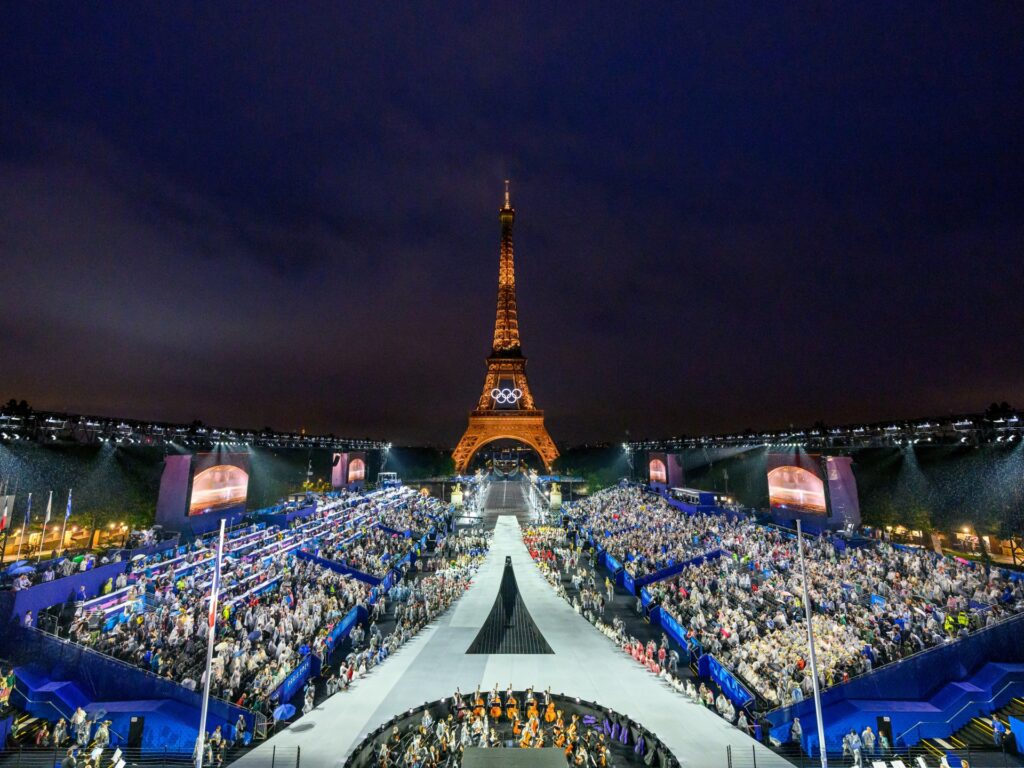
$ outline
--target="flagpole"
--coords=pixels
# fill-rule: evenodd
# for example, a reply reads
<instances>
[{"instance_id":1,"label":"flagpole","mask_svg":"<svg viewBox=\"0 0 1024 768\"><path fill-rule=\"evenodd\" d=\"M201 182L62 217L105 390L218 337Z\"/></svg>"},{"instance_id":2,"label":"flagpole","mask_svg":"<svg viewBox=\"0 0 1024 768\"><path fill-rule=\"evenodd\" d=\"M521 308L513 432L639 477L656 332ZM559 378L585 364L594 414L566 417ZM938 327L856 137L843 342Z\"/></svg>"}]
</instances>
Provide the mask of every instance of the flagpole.
<instances>
[{"instance_id":1,"label":"flagpole","mask_svg":"<svg viewBox=\"0 0 1024 768\"><path fill-rule=\"evenodd\" d=\"M796 519L797 529L798 547L801 571L803 597L807 627L810 666L812 678L820 759L822 768L828 767L819 685L812 619L812 612L809 597L803 547L803 539L801 521Z\"/></svg>"},{"instance_id":2,"label":"flagpole","mask_svg":"<svg viewBox=\"0 0 1024 768\"><path fill-rule=\"evenodd\" d=\"M59 557L62 555L64 547L64 540L67 521L70 515L70 509L72 489L69 488L68 508L65 515L62 525L60 540L58 546L58 551L57 556ZM52 489L50 492L50 499L48 503L48 510L52 501Z\"/></svg>"},{"instance_id":3,"label":"flagpole","mask_svg":"<svg viewBox=\"0 0 1024 768\"><path fill-rule=\"evenodd\" d=\"M39 547L37 551L37 564L41 559L42 551L44 546L46 533L46 527L49 522L50 517L49 508L44 518Z\"/></svg>"},{"instance_id":4,"label":"flagpole","mask_svg":"<svg viewBox=\"0 0 1024 768\"><path fill-rule=\"evenodd\" d=\"M27 508L24 522L19 539L18 549L16 556L16 560L19 560L25 533L30 521L31 503L32 494L31 491L28 495Z\"/></svg>"},{"instance_id":5,"label":"flagpole","mask_svg":"<svg viewBox=\"0 0 1024 768\"><path fill-rule=\"evenodd\" d=\"M202 768L205 744L205 733L212 674L212 663L215 640L215 631L218 601L218 595L220 586L222 557L224 547L225 529L225 520L221 519L213 580L211 590L208 623L208 640L205 670L205 677L198 736L196 744L196 768Z\"/></svg>"},{"instance_id":6,"label":"flagpole","mask_svg":"<svg viewBox=\"0 0 1024 768\"><path fill-rule=\"evenodd\" d=\"M9 538L10 526L8 522L8 504L5 484L3 496L3 510L2 514L3 528L3 541L2 548L0 548L0 566L5 562L6 550Z\"/></svg>"},{"instance_id":7,"label":"flagpole","mask_svg":"<svg viewBox=\"0 0 1024 768\"><path fill-rule=\"evenodd\" d=\"M23 479L19 477L14 477L14 492L11 496L10 503L10 507L7 506L7 494L4 492L3 507L3 545L0 549L0 563L7 559L7 544L10 540L10 524L14 517L14 503L17 499L17 487ZM9 480L7 486L10 487Z\"/></svg>"}]
</instances>

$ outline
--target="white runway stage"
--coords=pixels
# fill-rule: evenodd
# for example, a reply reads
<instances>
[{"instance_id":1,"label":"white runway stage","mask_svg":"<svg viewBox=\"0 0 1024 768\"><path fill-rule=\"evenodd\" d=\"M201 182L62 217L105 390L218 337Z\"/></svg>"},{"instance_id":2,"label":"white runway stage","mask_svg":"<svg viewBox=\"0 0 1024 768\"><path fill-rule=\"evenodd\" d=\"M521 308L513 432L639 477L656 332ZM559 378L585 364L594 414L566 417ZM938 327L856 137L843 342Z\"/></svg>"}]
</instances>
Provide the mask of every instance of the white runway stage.
<instances>
[{"instance_id":1,"label":"white runway stage","mask_svg":"<svg viewBox=\"0 0 1024 768\"><path fill-rule=\"evenodd\" d=\"M529 686L584 698L626 714L662 738L684 766L726 766L726 745L749 757L756 749L758 766L790 766L787 762L711 712L676 693L615 646L557 596L538 571L521 539L521 530L514 516L506 515L497 519L492 547L473 584L452 609L349 690L335 695L235 763L245 768L247 761L266 765L273 745L290 750L300 745L303 768L337 767L368 732L401 711L451 695L457 685L464 692L494 687L523 689ZM506 556L511 556L523 601L555 654L551 655L465 655L497 595Z\"/></svg>"}]
</instances>

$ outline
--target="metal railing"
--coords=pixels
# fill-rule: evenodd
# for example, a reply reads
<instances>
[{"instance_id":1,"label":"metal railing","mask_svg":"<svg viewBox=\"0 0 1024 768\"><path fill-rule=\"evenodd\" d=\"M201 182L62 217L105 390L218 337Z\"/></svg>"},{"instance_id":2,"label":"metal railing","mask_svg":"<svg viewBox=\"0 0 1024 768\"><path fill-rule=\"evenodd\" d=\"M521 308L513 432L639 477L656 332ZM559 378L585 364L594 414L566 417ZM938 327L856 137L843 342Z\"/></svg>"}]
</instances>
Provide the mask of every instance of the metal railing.
<instances>
[{"instance_id":1,"label":"metal railing","mask_svg":"<svg viewBox=\"0 0 1024 768\"><path fill-rule=\"evenodd\" d=\"M301 747L284 747L275 745L268 749L250 750L243 748L227 750L225 763L238 762L248 768L300 768ZM9 768L52 768L60 763L67 754L68 748L42 748L21 745L0 750L0 763ZM120 759L124 760L127 766L136 766L150 768L186 768L195 765L194 753L160 749L121 748ZM100 763L106 765L114 755L116 748L108 747L101 752ZM89 748L78 749L79 762L92 753Z\"/></svg>"},{"instance_id":2,"label":"metal railing","mask_svg":"<svg viewBox=\"0 0 1024 768\"><path fill-rule=\"evenodd\" d=\"M948 758L948 765L960 767L960 760L966 760L968 765L973 765L984 756L983 764L989 768L1008 768L1019 765L1018 759L1004 750L994 747L989 750L973 748L944 750L940 753L936 750L917 747L884 752L877 748L872 752L862 750L859 764L850 752L828 751L826 755L830 766L860 766L870 768L877 763L886 768L895 768L901 765L905 768L936 768L940 765L941 757L947 755L956 756ZM749 749L727 746L721 764L726 768L757 768L759 764L766 766L779 764L777 754L765 755L763 750L752 744ZM797 768L818 768L821 764L820 754L808 755L792 746L780 748L777 752Z\"/></svg>"},{"instance_id":3,"label":"metal railing","mask_svg":"<svg viewBox=\"0 0 1024 768\"><path fill-rule=\"evenodd\" d=\"M896 737L896 743L906 743L905 737L912 732L924 725L940 725L951 727L950 724L969 708L982 705L991 704L1008 689L1022 685L1019 681L1014 680L1005 683L993 696L984 700L971 700L966 703L950 717L944 720L919 721ZM980 712L974 713L978 716L987 716L989 712ZM919 733L913 741L917 743L922 738ZM939 738L946 738L945 735Z\"/></svg>"},{"instance_id":4,"label":"metal railing","mask_svg":"<svg viewBox=\"0 0 1024 768\"><path fill-rule=\"evenodd\" d=\"M822 688L823 693L843 686L883 670L889 671L909 661L914 660L931 653L935 653L955 644L966 642L984 633L1015 621L1024 622L1024 613L1013 613L998 621L970 632L965 638L958 638L942 644L929 647L904 656L897 660L875 667L871 670L854 675L844 682L838 682ZM769 711L770 714L796 705L791 703L776 707Z\"/></svg>"},{"instance_id":5,"label":"metal railing","mask_svg":"<svg viewBox=\"0 0 1024 768\"><path fill-rule=\"evenodd\" d=\"M56 719L64 719L69 723L73 715L70 711L66 712L60 708L56 702L48 700L38 699L31 698L28 694L19 684L16 678L12 689L28 704L51 709L56 713ZM124 736L111 728L109 732L114 739L111 740L116 743L124 743Z\"/></svg>"},{"instance_id":6,"label":"metal railing","mask_svg":"<svg viewBox=\"0 0 1024 768\"><path fill-rule=\"evenodd\" d=\"M186 690L180 683L172 678L159 675L145 668L77 642L68 638L63 638L46 630L36 627L26 627L25 630L47 636L64 645L69 646L87 655L94 655L108 662L113 662L133 671L147 676L164 684L171 684L176 685ZM218 701L228 706L254 714L246 708L211 694L210 699Z\"/></svg>"}]
</instances>

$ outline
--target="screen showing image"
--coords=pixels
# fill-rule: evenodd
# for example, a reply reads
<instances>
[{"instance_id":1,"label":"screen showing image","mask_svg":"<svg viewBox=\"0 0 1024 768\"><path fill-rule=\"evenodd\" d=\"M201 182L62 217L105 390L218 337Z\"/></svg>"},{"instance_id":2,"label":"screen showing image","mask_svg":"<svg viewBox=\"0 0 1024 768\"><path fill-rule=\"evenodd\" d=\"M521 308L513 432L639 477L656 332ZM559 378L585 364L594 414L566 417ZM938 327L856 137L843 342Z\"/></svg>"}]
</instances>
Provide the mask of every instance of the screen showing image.
<instances>
[{"instance_id":1,"label":"screen showing image","mask_svg":"<svg viewBox=\"0 0 1024 768\"><path fill-rule=\"evenodd\" d=\"M354 458L350 460L348 472L348 482L352 483L361 481L365 479L366 471L365 461L361 458Z\"/></svg>"},{"instance_id":2,"label":"screen showing image","mask_svg":"<svg viewBox=\"0 0 1024 768\"><path fill-rule=\"evenodd\" d=\"M853 462L851 456L829 456L825 463L827 473L830 509L830 517L840 521L844 524L859 525L861 518L857 485L852 466Z\"/></svg>"},{"instance_id":3,"label":"screen showing image","mask_svg":"<svg viewBox=\"0 0 1024 768\"><path fill-rule=\"evenodd\" d=\"M347 467L347 454L341 453L334 453L332 457L332 469L331 480L333 488L340 488L346 484L345 476Z\"/></svg>"},{"instance_id":4,"label":"screen showing image","mask_svg":"<svg viewBox=\"0 0 1024 768\"><path fill-rule=\"evenodd\" d=\"M820 464L820 456L806 453L770 454L768 458L768 470L767 475L770 505L773 510L782 510L805 514L826 515L828 510L825 486Z\"/></svg>"},{"instance_id":5,"label":"screen showing image","mask_svg":"<svg viewBox=\"0 0 1024 768\"><path fill-rule=\"evenodd\" d=\"M655 458L649 461L649 481L653 483L660 483L665 484L667 481L667 469L664 461L659 458Z\"/></svg>"},{"instance_id":6,"label":"screen showing image","mask_svg":"<svg viewBox=\"0 0 1024 768\"><path fill-rule=\"evenodd\" d=\"M248 456L244 454L211 453L196 455L194 459L192 486L189 505L189 516L220 512L240 507L244 509L247 496L249 478L248 465Z\"/></svg>"}]
</instances>

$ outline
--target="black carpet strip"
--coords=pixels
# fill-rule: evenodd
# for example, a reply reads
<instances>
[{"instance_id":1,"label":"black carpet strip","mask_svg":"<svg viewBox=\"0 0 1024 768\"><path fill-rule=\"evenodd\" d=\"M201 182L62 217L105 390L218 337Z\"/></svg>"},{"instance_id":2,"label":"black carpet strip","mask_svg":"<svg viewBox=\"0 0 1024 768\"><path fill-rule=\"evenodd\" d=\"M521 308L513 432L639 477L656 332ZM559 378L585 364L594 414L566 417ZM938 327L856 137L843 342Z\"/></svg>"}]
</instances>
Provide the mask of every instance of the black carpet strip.
<instances>
[{"instance_id":1,"label":"black carpet strip","mask_svg":"<svg viewBox=\"0 0 1024 768\"><path fill-rule=\"evenodd\" d=\"M494 604L480 631L466 653L471 654L554 654L534 622L520 596L510 557L507 557L499 591Z\"/></svg>"}]
</instances>

